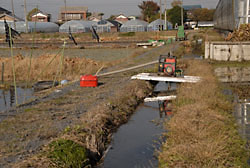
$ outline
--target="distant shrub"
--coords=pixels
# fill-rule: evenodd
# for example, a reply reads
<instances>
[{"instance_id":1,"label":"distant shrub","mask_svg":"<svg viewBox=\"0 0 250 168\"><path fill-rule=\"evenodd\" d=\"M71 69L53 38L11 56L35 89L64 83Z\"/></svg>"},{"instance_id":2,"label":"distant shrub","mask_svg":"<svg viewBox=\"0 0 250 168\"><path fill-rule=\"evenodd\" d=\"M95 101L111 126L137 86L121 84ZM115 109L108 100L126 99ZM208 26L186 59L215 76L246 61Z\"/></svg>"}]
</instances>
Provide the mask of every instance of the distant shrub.
<instances>
[{"instance_id":1,"label":"distant shrub","mask_svg":"<svg viewBox=\"0 0 250 168\"><path fill-rule=\"evenodd\" d=\"M124 37L130 37L135 36L135 32L128 32L126 33L120 33L119 36Z\"/></svg>"}]
</instances>

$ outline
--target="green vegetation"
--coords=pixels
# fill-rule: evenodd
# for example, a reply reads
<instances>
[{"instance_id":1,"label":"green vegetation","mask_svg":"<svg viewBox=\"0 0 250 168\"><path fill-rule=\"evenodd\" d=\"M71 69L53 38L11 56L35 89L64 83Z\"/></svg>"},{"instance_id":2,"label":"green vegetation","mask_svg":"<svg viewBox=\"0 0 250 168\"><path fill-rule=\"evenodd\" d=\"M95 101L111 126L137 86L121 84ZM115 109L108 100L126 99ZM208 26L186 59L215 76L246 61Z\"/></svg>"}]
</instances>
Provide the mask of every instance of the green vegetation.
<instances>
[{"instance_id":1,"label":"green vegetation","mask_svg":"<svg viewBox=\"0 0 250 168\"><path fill-rule=\"evenodd\" d=\"M87 166L89 163L87 151L84 147L70 140L60 139L61 140L54 141L49 145L50 149L48 157L51 158L54 163L61 167L76 168L81 168Z\"/></svg>"},{"instance_id":2,"label":"green vegetation","mask_svg":"<svg viewBox=\"0 0 250 168\"><path fill-rule=\"evenodd\" d=\"M135 36L135 32L128 32L126 33L120 33L119 36L122 37L130 37Z\"/></svg>"}]
</instances>

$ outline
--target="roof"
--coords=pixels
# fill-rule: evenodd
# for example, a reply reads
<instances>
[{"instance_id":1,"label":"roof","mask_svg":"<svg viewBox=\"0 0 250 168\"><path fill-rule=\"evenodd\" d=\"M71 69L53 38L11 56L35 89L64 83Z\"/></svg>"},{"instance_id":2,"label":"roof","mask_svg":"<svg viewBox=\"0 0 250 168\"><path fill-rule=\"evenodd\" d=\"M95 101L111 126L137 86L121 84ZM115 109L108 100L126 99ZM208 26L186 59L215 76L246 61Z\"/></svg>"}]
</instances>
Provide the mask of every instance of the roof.
<instances>
[{"instance_id":1,"label":"roof","mask_svg":"<svg viewBox=\"0 0 250 168\"><path fill-rule=\"evenodd\" d=\"M39 16L44 15L42 16L47 16L51 15L40 10L39 10L32 15L32 16L36 15Z\"/></svg>"},{"instance_id":2,"label":"roof","mask_svg":"<svg viewBox=\"0 0 250 168\"><path fill-rule=\"evenodd\" d=\"M33 14L32 17L47 17L49 16L40 12L39 13Z\"/></svg>"},{"instance_id":3,"label":"roof","mask_svg":"<svg viewBox=\"0 0 250 168\"><path fill-rule=\"evenodd\" d=\"M0 18L5 17L3 16L7 16L11 18L14 18L11 14L10 14L2 13L4 14L0 14ZM15 16L15 20L18 21L22 21L24 20L20 18L16 16Z\"/></svg>"},{"instance_id":4,"label":"roof","mask_svg":"<svg viewBox=\"0 0 250 168\"><path fill-rule=\"evenodd\" d=\"M108 20L108 21L117 27L120 27L122 24L120 22L113 20Z\"/></svg>"},{"instance_id":5,"label":"roof","mask_svg":"<svg viewBox=\"0 0 250 168\"><path fill-rule=\"evenodd\" d=\"M123 24L122 27L131 26L147 26L148 24L148 23L142 20L136 19L134 20L130 20Z\"/></svg>"},{"instance_id":6,"label":"roof","mask_svg":"<svg viewBox=\"0 0 250 168\"><path fill-rule=\"evenodd\" d=\"M200 5L183 5L184 10L190 10L202 8L202 6Z\"/></svg>"},{"instance_id":7,"label":"roof","mask_svg":"<svg viewBox=\"0 0 250 168\"><path fill-rule=\"evenodd\" d=\"M12 12L8 11L8 10L1 7L0 8L0 14L1 14L5 13L10 15Z\"/></svg>"},{"instance_id":8,"label":"roof","mask_svg":"<svg viewBox=\"0 0 250 168\"><path fill-rule=\"evenodd\" d=\"M116 19L118 18L127 19L129 17L124 16L126 15L121 14L117 16Z\"/></svg>"},{"instance_id":9,"label":"roof","mask_svg":"<svg viewBox=\"0 0 250 168\"><path fill-rule=\"evenodd\" d=\"M102 20L98 22L97 21L97 26L114 26L114 24L113 24L107 20Z\"/></svg>"},{"instance_id":10,"label":"roof","mask_svg":"<svg viewBox=\"0 0 250 168\"><path fill-rule=\"evenodd\" d=\"M154 26L161 25L165 25L165 20L158 19L153 21L147 26ZM167 21L168 25L172 25L173 24Z\"/></svg>"},{"instance_id":11,"label":"roof","mask_svg":"<svg viewBox=\"0 0 250 168\"><path fill-rule=\"evenodd\" d=\"M61 11L60 9L61 13L68 12L72 12L73 11L78 12L82 11L80 12L87 12L88 11L88 7L83 6L79 6L73 7L74 6L71 7L67 6L65 11L65 7L61 7Z\"/></svg>"}]
</instances>

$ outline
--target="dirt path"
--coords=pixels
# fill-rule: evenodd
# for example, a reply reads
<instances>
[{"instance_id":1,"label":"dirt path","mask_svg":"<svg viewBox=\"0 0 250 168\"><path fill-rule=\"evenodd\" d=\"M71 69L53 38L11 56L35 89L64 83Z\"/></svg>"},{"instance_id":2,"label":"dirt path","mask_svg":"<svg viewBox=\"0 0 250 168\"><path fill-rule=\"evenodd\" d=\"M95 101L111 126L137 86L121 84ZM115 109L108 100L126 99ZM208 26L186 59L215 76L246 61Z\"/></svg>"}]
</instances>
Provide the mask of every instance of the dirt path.
<instances>
[{"instance_id":1,"label":"dirt path","mask_svg":"<svg viewBox=\"0 0 250 168\"><path fill-rule=\"evenodd\" d=\"M40 149L54 138L58 137L61 134L70 126L80 124L81 120L79 119L90 109L92 109L116 93L120 92L127 84L132 74L137 72L133 71L122 74L118 74L114 76L102 77L98 78L101 85L97 88L80 88L78 82L68 87L57 93L54 92L48 96L16 109L12 109L6 113L14 115L12 116L1 118L0 129L0 167L10 167L11 164L20 162L37 153ZM120 67L127 67L156 60L160 54L164 54L169 51L172 46L168 46L152 50L149 53L142 56L136 57L121 65ZM107 70L108 71L118 68L114 67Z\"/></svg>"}]
</instances>

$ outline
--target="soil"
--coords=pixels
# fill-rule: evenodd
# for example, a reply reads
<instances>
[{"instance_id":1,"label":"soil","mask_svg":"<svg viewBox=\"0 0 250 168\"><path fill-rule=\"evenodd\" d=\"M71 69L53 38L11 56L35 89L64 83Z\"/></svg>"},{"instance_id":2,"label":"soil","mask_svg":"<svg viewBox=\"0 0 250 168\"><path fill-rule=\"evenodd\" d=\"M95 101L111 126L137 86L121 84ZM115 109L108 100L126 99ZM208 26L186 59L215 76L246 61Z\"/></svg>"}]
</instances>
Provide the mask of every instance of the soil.
<instances>
[{"instance_id":1,"label":"soil","mask_svg":"<svg viewBox=\"0 0 250 168\"><path fill-rule=\"evenodd\" d=\"M98 121L98 116L95 112L98 105L108 103L105 102L121 91L123 96L120 96L121 102L127 102L124 98L126 92L130 94L133 84L138 89L134 96L138 99L129 100L128 106L129 112L124 119L112 125L117 128L121 124L127 121L131 113L131 106L132 110L145 95L139 86L144 86L145 84L140 84L140 81L135 82L130 80L131 75L136 74L142 70L134 70L134 71L121 74L112 75L107 77L101 77L98 79L99 85L97 88L83 88L79 87L79 81L73 83L65 87L60 87L52 89L45 93L41 93L37 99L28 103L7 111L1 112L0 127L0 167L16 167L20 166L19 163L22 163L43 151L45 146L49 144L52 140L62 136L69 127L73 127L82 124L83 120L87 118L87 115L95 114L94 117ZM173 46L166 46L151 50L143 55L131 57L119 66L118 65L105 69L105 71L110 71L115 69L119 69L152 61L153 60L157 60L159 55L167 53ZM112 128L108 133L104 139L108 139L103 143L108 143L110 137L115 128ZM91 125L90 121L85 121L86 125ZM93 147L89 146L88 147L91 151ZM153 65L151 69L155 69ZM129 89L124 91L125 88ZM105 150L104 148L100 150Z\"/></svg>"}]
</instances>

